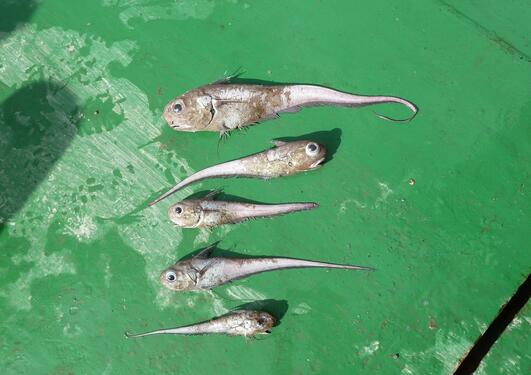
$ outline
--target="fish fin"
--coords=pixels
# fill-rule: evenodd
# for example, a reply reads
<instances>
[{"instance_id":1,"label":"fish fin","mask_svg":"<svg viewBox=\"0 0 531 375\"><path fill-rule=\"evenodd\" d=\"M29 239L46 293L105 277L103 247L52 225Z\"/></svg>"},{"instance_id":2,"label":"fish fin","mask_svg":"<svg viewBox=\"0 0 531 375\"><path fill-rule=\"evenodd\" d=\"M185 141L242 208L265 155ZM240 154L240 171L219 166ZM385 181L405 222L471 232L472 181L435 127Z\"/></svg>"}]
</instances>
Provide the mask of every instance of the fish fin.
<instances>
[{"instance_id":1,"label":"fish fin","mask_svg":"<svg viewBox=\"0 0 531 375\"><path fill-rule=\"evenodd\" d=\"M212 190L207 194L204 197L204 199L211 200L215 200L215 197L221 193L223 191L220 189L215 189L217 190Z\"/></svg>"},{"instance_id":2,"label":"fish fin","mask_svg":"<svg viewBox=\"0 0 531 375\"><path fill-rule=\"evenodd\" d=\"M209 258L216 247L217 245L220 241L218 241L210 245L203 249L193 257L194 259L197 258Z\"/></svg>"},{"instance_id":3,"label":"fish fin","mask_svg":"<svg viewBox=\"0 0 531 375\"><path fill-rule=\"evenodd\" d=\"M294 107L289 107L278 112L279 113L293 113L298 112L303 108L300 106L292 106Z\"/></svg>"},{"instance_id":4,"label":"fish fin","mask_svg":"<svg viewBox=\"0 0 531 375\"><path fill-rule=\"evenodd\" d=\"M192 274L192 275L188 272L186 273L189 278L191 279L194 284L197 284L197 279L196 274Z\"/></svg>"},{"instance_id":5,"label":"fish fin","mask_svg":"<svg viewBox=\"0 0 531 375\"><path fill-rule=\"evenodd\" d=\"M224 126L224 124L220 124L220 139L224 139L228 138L229 135L230 137L230 131L233 130L229 128ZM218 145L219 147L219 142Z\"/></svg>"},{"instance_id":6,"label":"fish fin","mask_svg":"<svg viewBox=\"0 0 531 375\"><path fill-rule=\"evenodd\" d=\"M232 79L237 78L245 73L246 72L240 66L237 70L232 73L233 74L228 75L227 71L225 71L224 76L224 77L215 81L211 83L211 85L218 84L224 84L229 83Z\"/></svg>"},{"instance_id":7,"label":"fish fin","mask_svg":"<svg viewBox=\"0 0 531 375\"><path fill-rule=\"evenodd\" d=\"M287 144L287 142L279 140L272 140L271 143L277 147L283 146L283 145Z\"/></svg>"}]
</instances>

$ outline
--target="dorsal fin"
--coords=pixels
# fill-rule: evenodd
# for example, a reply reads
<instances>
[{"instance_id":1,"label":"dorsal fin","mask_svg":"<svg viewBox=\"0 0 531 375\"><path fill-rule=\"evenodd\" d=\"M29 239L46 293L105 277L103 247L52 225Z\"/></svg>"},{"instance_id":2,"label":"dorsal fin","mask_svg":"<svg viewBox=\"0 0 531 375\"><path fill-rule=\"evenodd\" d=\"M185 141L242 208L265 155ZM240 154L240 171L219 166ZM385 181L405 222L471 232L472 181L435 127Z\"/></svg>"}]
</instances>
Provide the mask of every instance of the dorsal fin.
<instances>
[{"instance_id":1,"label":"dorsal fin","mask_svg":"<svg viewBox=\"0 0 531 375\"><path fill-rule=\"evenodd\" d=\"M194 254L193 258L209 258L216 247L220 241L218 241L214 243L203 249L195 255Z\"/></svg>"},{"instance_id":2,"label":"dorsal fin","mask_svg":"<svg viewBox=\"0 0 531 375\"><path fill-rule=\"evenodd\" d=\"M207 200L215 200L215 197L220 194L222 190L220 189L216 189L218 190L212 190L204 196L204 199Z\"/></svg>"}]
</instances>

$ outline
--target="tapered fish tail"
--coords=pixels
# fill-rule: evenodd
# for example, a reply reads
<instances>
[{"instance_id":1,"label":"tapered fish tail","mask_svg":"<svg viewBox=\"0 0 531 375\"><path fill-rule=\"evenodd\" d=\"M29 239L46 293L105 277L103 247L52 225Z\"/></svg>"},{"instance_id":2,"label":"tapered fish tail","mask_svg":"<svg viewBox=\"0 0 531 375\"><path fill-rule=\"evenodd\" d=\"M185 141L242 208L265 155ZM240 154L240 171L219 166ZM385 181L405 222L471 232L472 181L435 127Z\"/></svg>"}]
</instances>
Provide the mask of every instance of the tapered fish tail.
<instances>
[{"instance_id":1,"label":"tapered fish tail","mask_svg":"<svg viewBox=\"0 0 531 375\"><path fill-rule=\"evenodd\" d=\"M333 268L341 269L354 270L373 271L375 270L374 268L362 266L352 265L335 265L335 267L330 267Z\"/></svg>"},{"instance_id":2,"label":"tapered fish tail","mask_svg":"<svg viewBox=\"0 0 531 375\"><path fill-rule=\"evenodd\" d=\"M410 117L403 119L396 119L383 115L374 112L376 116L380 118L388 121L397 122L409 122L416 116L418 112L418 108L411 102L405 99L399 97L389 96L368 96L349 94L349 99L347 103L335 103L338 105L352 107L358 107L381 104L395 103L403 105L409 109L413 113Z\"/></svg>"},{"instance_id":3,"label":"tapered fish tail","mask_svg":"<svg viewBox=\"0 0 531 375\"><path fill-rule=\"evenodd\" d=\"M152 335L165 334L178 334L178 332L175 332L175 329L164 329L160 330L150 331L148 332L136 334L132 334L128 331L124 332L124 336L127 338L136 338L148 336Z\"/></svg>"},{"instance_id":4,"label":"tapered fish tail","mask_svg":"<svg viewBox=\"0 0 531 375\"><path fill-rule=\"evenodd\" d=\"M379 104L394 103L400 104L405 106L412 111L412 115L405 119L396 119L375 113L378 117L389 121L398 122L409 122L417 115L418 109L416 105L405 99L393 96L377 96L359 95L347 93L324 87L308 85L299 85L292 88L295 98L294 104L300 106L331 105L347 107L359 107Z\"/></svg>"},{"instance_id":5,"label":"tapered fish tail","mask_svg":"<svg viewBox=\"0 0 531 375\"><path fill-rule=\"evenodd\" d=\"M300 259L290 258L277 258L278 262L273 266L280 268L321 268L336 269L355 270L370 271L374 271L374 269L370 267L361 266L357 265L343 264L330 263L326 262L314 261Z\"/></svg>"},{"instance_id":6,"label":"tapered fish tail","mask_svg":"<svg viewBox=\"0 0 531 375\"><path fill-rule=\"evenodd\" d=\"M418 108L411 102L405 99L399 97L387 96L368 96L366 97L362 96L358 96L362 104L355 104L352 106L362 106L379 104L392 103L396 103L401 104L405 106L412 111L412 115L410 117L403 119L396 119L383 115L374 112L376 116L382 119L394 122L408 122L415 118L418 112Z\"/></svg>"},{"instance_id":7,"label":"tapered fish tail","mask_svg":"<svg viewBox=\"0 0 531 375\"><path fill-rule=\"evenodd\" d=\"M152 206L183 188L195 182L200 181L207 178L229 176L227 175L235 174L234 167L240 161L238 160L228 162L212 166L199 171L187 177L165 193L160 196L153 201L149 203L149 206Z\"/></svg>"}]
</instances>

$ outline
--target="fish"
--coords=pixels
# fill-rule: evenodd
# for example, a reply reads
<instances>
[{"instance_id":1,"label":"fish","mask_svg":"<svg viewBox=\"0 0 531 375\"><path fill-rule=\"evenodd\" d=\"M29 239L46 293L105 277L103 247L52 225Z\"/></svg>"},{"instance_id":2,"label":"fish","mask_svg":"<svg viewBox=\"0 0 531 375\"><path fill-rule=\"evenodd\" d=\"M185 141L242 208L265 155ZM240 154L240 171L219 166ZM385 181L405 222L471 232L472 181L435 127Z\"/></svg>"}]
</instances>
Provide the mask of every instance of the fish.
<instances>
[{"instance_id":1,"label":"fish","mask_svg":"<svg viewBox=\"0 0 531 375\"><path fill-rule=\"evenodd\" d=\"M174 291L205 291L235 280L245 278L254 274L271 271L294 268L319 268L372 271L372 268L353 265L338 264L291 258L276 257L242 258L212 257L212 253L217 244L213 244L204 249L190 259L178 261L163 271L160 276L161 283L166 287Z\"/></svg>"},{"instance_id":2,"label":"fish","mask_svg":"<svg viewBox=\"0 0 531 375\"><path fill-rule=\"evenodd\" d=\"M392 96L372 96L356 95L317 85L258 85L229 83L230 77L224 81L220 81L193 89L171 100L165 107L163 111L163 118L172 129L186 132L213 131L218 132L222 135L233 130L266 120L278 118L280 113L297 112L303 107L308 107L326 105L348 107L357 107L387 103L398 103L405 106L412 111L412 115L407 119L397 120L381 115L377 115L384 119L397 122L409 122L416 116L418 109L413 103L403 98Z\"/></svg>"},{"instance_id":3,"label":"fish","mask_svg":"<svg viewBox=\"0 0 531 375\"><path fill-rule=\"evenodd\" d=\"M195 324L179 327L166 329L162 329L136 334L132 334L126 331L124 335L128 338L135 338L153 335L165 334L186 335L195 335L222 334L232 336L237 336L252 337L258 335L267 334L271 333L271 329L276 323L276 319L271 314L262 311L248 310L238 310L213 319Z\"/></svg>"},{"instance_id":4,"label":"fish","mask_svg":"<svg viewBox=\"0 0 531 375\"><path fill-rule=\"evenodd\" d=\"M317 169L325 159L326 153L326 148L322 145L313 141L303 140L288 142L276 140L272 142L275 147L243 158L215 165L199 171L187 177L168 191L149 203L149 207L153 205L192 183L209 178L230 177L243 177L269 179L272 178L292 175L306 171Z\"/></svg>"},{"instance_id":5,"label":"fish","mask_svg":"<svg viewBox=\"0 0 531 375\"><path fill-rule=\"evenodd\" d=\"M170 206L168 210L168 215L171 221L177 226L185 228L211 228L219 225L228 224L235 224L247 220L257 218L269 217L286 214L293 212L313 209L319 206L317 203L310 202L304 203L266 204L257 204L228 201L215 200L215 196L220 192L214 190L201 199L187 199Z\"/></svg>"}]
</instances>

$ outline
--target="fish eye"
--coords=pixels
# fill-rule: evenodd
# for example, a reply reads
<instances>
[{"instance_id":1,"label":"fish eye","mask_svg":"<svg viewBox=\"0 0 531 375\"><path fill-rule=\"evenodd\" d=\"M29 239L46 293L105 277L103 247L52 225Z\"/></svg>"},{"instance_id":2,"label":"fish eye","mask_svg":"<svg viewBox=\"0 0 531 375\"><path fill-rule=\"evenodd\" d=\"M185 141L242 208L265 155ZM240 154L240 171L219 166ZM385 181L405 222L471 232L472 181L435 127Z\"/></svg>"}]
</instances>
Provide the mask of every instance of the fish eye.
<instances>
[{"instance_id":1,"label":"fish eye","mask_svg":"<svg viewBox=\"0 0 531 375\"><path fill-rule=\"evenodd\" d=\"M183 210L182 209L180 206L176 206L175 208L175 212L178 214L181 214Z\"/></svg>"},{"instance_id":2,"label":"fish eye","mask_svg":"<svg viewBox=\"0 0 531 375\"><path fill-rule=\"evenodd\" d=\"M182 110L182 105L178 103L175 103L173 106L173 111L177 113L181 112Z\"/></svg>"},{"instance_id":3,"label":"fish eye","mask_svg":"<svg viewBox=\"0 0 531 375\"><path fill-rule=\"evenodd\" d=\"M174 282L176 279L176 273L173 271L167 271L165 275L166 280L168 280L170 282Z\"/></svg>"},{"instance_id":4,"label":"fish eye","mask_svg":"<svg viewBox=\"0 0 531 375\"><path fill-rule=\"evenodd\" d=\"M265 319L263 318L259 318L257 321L257 322L259 326L263 326L265 322Z\"/></svg>"},{"instance_id":5,"label":"fish eye","mask_svg":"<svg viewBox=\"0 0 531 375\"><path fill-rule=\"evenodd\" d=\"M318 154L319 150L319 145L313 142L306 144L306 154L310 156L314 156Z\"/></svg>"}]
</instances>

